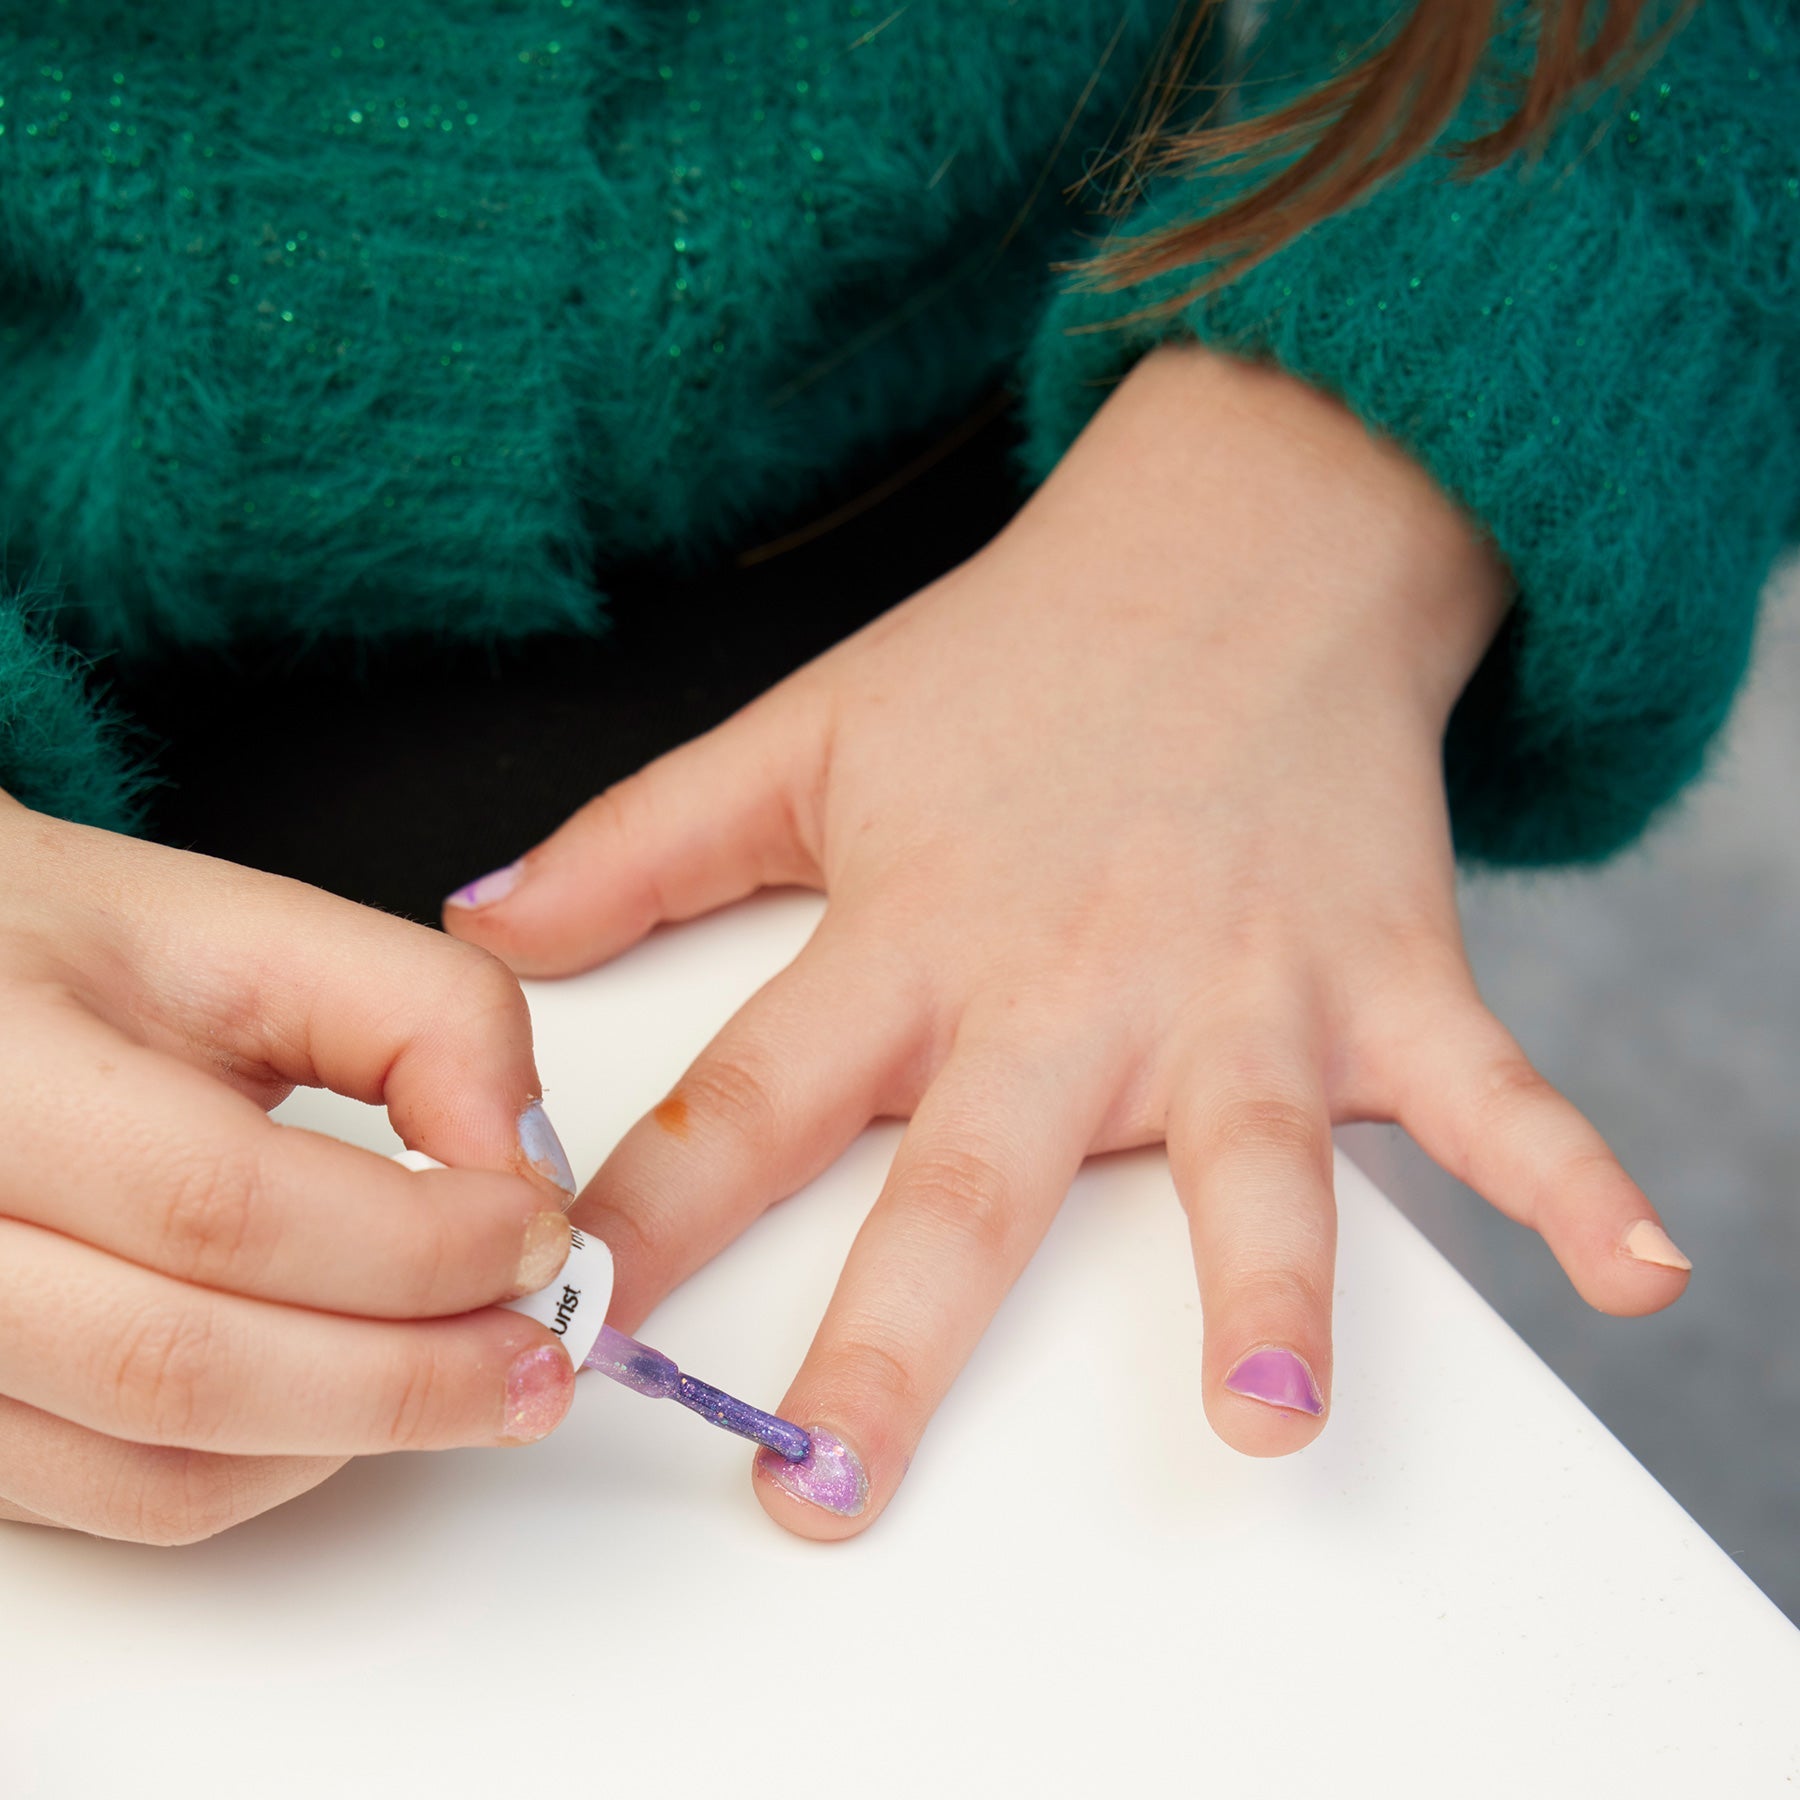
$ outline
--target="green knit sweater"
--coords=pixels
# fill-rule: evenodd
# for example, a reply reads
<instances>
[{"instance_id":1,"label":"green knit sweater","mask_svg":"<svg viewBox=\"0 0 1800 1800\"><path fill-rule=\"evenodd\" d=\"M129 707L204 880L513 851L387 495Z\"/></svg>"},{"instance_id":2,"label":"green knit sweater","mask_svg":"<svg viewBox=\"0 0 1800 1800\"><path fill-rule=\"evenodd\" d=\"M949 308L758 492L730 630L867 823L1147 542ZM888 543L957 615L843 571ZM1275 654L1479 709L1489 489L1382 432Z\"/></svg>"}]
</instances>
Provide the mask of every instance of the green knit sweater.
<instances>
[{"instance_id":1,"label":"green knit sweater","mask_svg":"<svg viewBox=\"0 0 1800 1800\"><path fill-rule=\"evenodd\" d=\"M1597 856L1629 840L1698 768L1744 669L1765 574L1800 520L1800 23L1789 0L1705 0L1649 74L1564 126L1544 157L1461 185L1434 158L1217 293L1154 327L1071 331L1145 299L1060 291L1047 266L1081 241L1059 193L1120 127L1168 20L1169 0L56 0L0 0L0 701L0 785L46 811L127 828L147 774L95 688L92 658L252 634L503 634L593 629L607 563L646 553L712 551L801 503L849 459L949 416L999 379L1021 388L1034 470L1046 470L1132 358L1172 331L1282 363L1399 441L1491 529L1521 585L1511 622L1459 710L1446 754L1463 851L1524 862ZM1253 49L1257 105L1318 79L1388 26L1389 0L1300 0L1265 23ZM1178 181L1146 196L1134 229L1217 201L1208 189Z\"/></svg>"}]
</instances>

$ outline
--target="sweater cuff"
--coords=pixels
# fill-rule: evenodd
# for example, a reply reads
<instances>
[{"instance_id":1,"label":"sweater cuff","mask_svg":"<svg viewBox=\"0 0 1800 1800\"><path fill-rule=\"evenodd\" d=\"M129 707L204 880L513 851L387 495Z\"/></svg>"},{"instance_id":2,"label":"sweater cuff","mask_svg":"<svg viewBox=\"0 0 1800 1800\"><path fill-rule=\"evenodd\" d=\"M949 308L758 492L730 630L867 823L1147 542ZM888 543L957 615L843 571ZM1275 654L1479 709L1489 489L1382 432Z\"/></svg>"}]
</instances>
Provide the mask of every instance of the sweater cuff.
<instances>
[{"instance_id":1,"label":"sweater cuff","mask_svg":"<svg viewBox=\"0 0 1800 1800\"><path fill-rule=\"evenodd\" d=\"M0 787L29 808L75 822L123 832L135 831L141 821L141 800L151 780L126 743L126 728L116 714L89 691L85 661L47 632L49 603L42 591L0 587Z\"/></svg>"},{"instance_id":2,"label":"sweater cuff","mask_svg":"<svg viewBox=\"0 0 1800 1800\"><path fill-rule=\"evenodd\" d=\"M1359 207L1326 221L1228 286L1161 319L1110 323L1195 284L1193 269L1113 295L1065 291L1050 307L1026 370L1027 462L1045 473L1121 375L1155 342L1182 335L1279 367L1340 397L1372 429L1398 442L1493 536L1519 589L1508 623L1456 712L1445 751L1459 853L1474 859L1533 864L1598 859L1630 841L1700 768L1748 662L1759 597L1800 490L1800 443L1781 360L1792 352L1758 290L1758 265L1792 255L1791 202L1771 168L1744 171L1771 204L1739 207L1736 231L1787 233L1756 248L1719 241L1726 218L1684 222L1632 127L1589 147L1594 120L1579 120L1534 170L1515 162L1473 182L1454 181L1432 156ZM1177 221L1193 209L1193 191L1171 183L1130 226L1134 233ZM1640 108L1646 138L1664 125L1663 162L1681 165L1678 123L1649 119L1658 86L1655 69Z\"/></svg>"}]
</instances>

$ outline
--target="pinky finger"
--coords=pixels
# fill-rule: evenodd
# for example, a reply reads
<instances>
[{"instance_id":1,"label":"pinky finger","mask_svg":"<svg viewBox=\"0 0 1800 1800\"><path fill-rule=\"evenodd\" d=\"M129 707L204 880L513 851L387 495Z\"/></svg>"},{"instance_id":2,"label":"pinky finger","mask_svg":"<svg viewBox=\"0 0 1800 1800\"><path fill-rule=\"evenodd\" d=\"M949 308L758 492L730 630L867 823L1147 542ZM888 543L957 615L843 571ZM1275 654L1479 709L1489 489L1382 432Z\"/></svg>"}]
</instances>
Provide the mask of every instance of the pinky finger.
<instances>
[{"instance_id":1,"label":"pinky finger","mask_svg":"<svg viewBox=\"0 0 1800 1800\"><path fill-rule=\"evenodd\" d=\"M150 1545L169 1546L196 1543L317 1487L348 1460L340 1457L244 1457L132 1443L94 1431L12 1399L0 1398L0 1520L49 1526Z\"/></svg>"},{"instance_id":2,"label":"pinky finger","mask_svg":"<svg viewBox=\"0 0 1800 1800\"><path fill-rule=\"evenodd\" d=\"M1531 1064L1518 1043L1473 996L1447 1028L1418 1036L1419 1049L1397 1084L1396 1118L1433 1159L1507 1216L1539 1232L1578 1291L1595 1309L1629 1317L1662 1309L1684 1292L1691 1264L1670 1237L1649 1201L1587 1118Z\"/></svg>"}]
</instances>

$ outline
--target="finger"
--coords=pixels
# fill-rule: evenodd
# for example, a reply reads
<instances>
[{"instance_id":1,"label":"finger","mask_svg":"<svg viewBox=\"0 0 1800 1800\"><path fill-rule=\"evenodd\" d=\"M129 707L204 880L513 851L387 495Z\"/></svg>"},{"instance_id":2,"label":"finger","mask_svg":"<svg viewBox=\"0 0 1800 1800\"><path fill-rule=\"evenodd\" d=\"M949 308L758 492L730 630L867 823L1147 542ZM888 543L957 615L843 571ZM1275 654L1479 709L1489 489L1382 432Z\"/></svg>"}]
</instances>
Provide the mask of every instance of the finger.
<instances>
[{"instance_id":1,"label":"finger","mask_svg":"<svg viewBox=\"0 0 1800 1800\"><path fill-rule=\"evenodd\" d=\"M271 1304L185 1284L33 1225L0 1219L0 1266L8 1270L9 1302L0 1312L0 1393L106 1435L138 1442L240 1455L323 1456L533 1441L559 1424L575 1389L570 1358L546 1329L511 1311L488 1309L448 1319L403 1324L345 1317Z\"/></svg>"},{"instance_id":2,"label":"finger","mask_svg":"<svg viewBox=\"0 0 1800 1800\"><path fill-rule=\"evenodd\" d=\"M1669 1236L1657 1212L1590 1122L1534 1068L1512 1036L1472 994L1455 999L1427 1030L1410 1031L1394 1080L1396 1118L1435 1161L1513 1220L1539 1231L1582 1297L1600 1311L1628 1317L1653 1312L1673 1302L1685 1290L1691 1265Z\"/></svg>"},{"instance_id":3,"label":"finger","mask_svg":"<svg viewBox=\"0 0 1800 1800\"><path fill-rule=\"evenodd\" d=\"M637 941L659 923L691 919L769 885L821 885L804 818L818 785L824 738L794 706L771 695L704 736L673 751L591 801L546 840L510 866L466 885L444 903L445 931L490 949L519 974L553 976L593 967Z\"/></svg>"},{"instance_id":4,"label":"finger","mask_svg":"<svg viewBox=\"0 0 1800 1800\"><path fill-rule=\"evenodd\" d=\"M542 1107L528 1009L515 977L493 957L434 931L292 882L201 857L133 842L122 851L111 835L58 825L43 853L62 861L61 879L88 901L112 979L102 991L81 990L91 1009L125 1032L251 1092L293 1084L324 1087L384 1108L404 1142L451 1166L515 1172L567 1202L577 1183Z\"/></svg>"},{"instance_id":5,"label":"finger","mask_svg":"<svg viewBox=\"0 0 1800 1800\"><path fill-rule=\"evenodd\" d=\"M445 1172L422 1180L380 1156L314 1133L273 1123L253 1102L181 1062L126 1040L69 997L32 1007L0 1046L0 1088L13 1097L17 1122L0 1163L0 1209L186 1281L260 1297L372 1317L417 1318L461 1313L541 1288L569 1254L568 1221L531 1183L485 1172Z\"/></svg>"},{"instance_id":6,"label":"finger","mask_svg":"<svg viewBox=\"0 0 1800 1800\"><path fill-rule=\"evenodd\" d=\"M1228 1036L1177 1089L1166 1133L1172 1172L1189 1221L1204 1318L1203 1389L1207 1417L1221 1439L1244 1454L1283 1455L1310 1443L1323 1428L1331 1382L1331 1314L1335 1229L1330 1122L1315 1057L1299 1034L1256 1048Z\"/></svg>"},{"instance_id":7,"label":"finger","mask_svg":"<svg viewBox=\"0 0 1800 1800\"><path fill-rule=\"evenodd\" d=\"M797 960L749 1001L693 1063L670 1094L624 1137L570 1216L612 1248L618 1275L610 1318L630 1331L665 1294L736 1238L767 1207L803 1186L831 1163L874 1115L901 1110L911 1094L903 1089L924 1029L923 1013L895 959L851 929L834 929L829 920Z\"/></svg>"},{"instance_id":8,"label":"finger","mask_svg":"<svg viewBox=\"0 0 1800 1800\"><path fill-rule=\"evenodd\" d=\"M780 1411L814 1435L814 1456L796 1467L765 1451L756 1460L756 1491L772 1518L803 1536L840 1539L868 1526L893 1496L930 1418L1047 1229L1082 1162L1106 1102L1092 1052L970 1046L959 1046L920 1104L879 1199L855 1240L823 1322Z\"/></svg>"},{"instance_id":9,"label":"finger","mask_svg":"<svg viewBox=\"0 0 1800 1800\"><path fill-rule=\"evenodd\" d=\"M192 1544L266 1511L320 1484L345 1464L342 1457L238 1457L130 1443L95 1432L16 1401L0 1400L0 1515L102 1537L163 1546Z\"/></svg>"},{"instance_id":10,"label":"finger","mask_svg":"<svg viewBox=\"0 0 1800 1800\"><path fill-rule=\"evenodd\" d=\"M0 1497L0 1522L18 1524L25 1524L60 1529L64 1528L58 1521L32 1512Z\"/></svg>"}]
</instances>

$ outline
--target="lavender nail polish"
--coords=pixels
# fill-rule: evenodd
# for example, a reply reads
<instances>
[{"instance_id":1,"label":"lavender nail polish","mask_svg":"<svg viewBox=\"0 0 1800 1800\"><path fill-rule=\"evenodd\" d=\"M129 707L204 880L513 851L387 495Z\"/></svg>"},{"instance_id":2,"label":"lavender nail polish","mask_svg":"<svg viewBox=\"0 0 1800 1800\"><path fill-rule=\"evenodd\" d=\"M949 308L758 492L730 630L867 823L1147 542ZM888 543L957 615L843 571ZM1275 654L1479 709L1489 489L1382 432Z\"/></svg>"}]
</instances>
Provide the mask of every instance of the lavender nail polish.
<instances>
[{"instance_id":1,"label":"lavender nail polish","mask_svg":"<svg viewBox=\"0 0 1800 1800\"><path fill-rule=\"evenodd\" d=\"M1317 1386L1305 1363L1291 1351L1273 1346L1253 1351L1238 1361L1226 1376L1224 1385L1230 1391L1275 1407L1318 1416L1325 1410Z\"/></svg>"},{"instance_id":2,"label":"lavender nail polish","mask_svg":"<svg viewBox=\"0 0 1800 1800\"><path fill-rule=\"evenodd\" d=\"M533 1101L521 1114L518 1121L518 1139L525 1159L534 1171L551 1181L571 1198L577 1193L577 1184L565 1151L540 1102Z\"/></svg>"},{"instance_id":3,"label":"lavender nail polish","mask_svg":"<svg viewBox=\"0 0 1800 1800\"><path fill-rule=\"evenodd\" d=\"M446 905L464 909L476 909L496 902L504 898L514 890L522 876L524 867L522 858L502 868L483 875L460 888L446 898Z\"/></svg>"},{"instance_id":4,"label":"lavender nail polish","mask_svg":"<svg viewBox=\"0 0 1800 1800\"><path fill-rule=\"evenodd\" d=\"M866 1506L869 1486L865 1471L853 1452L832 1433L810 1425L805 1428L812 1448L800 1462L789 1462L770 1449L759 1451L757 1466L779 1487L796 1499L848 1518L860 1514Z\"/></svg>"}]
</instances>

